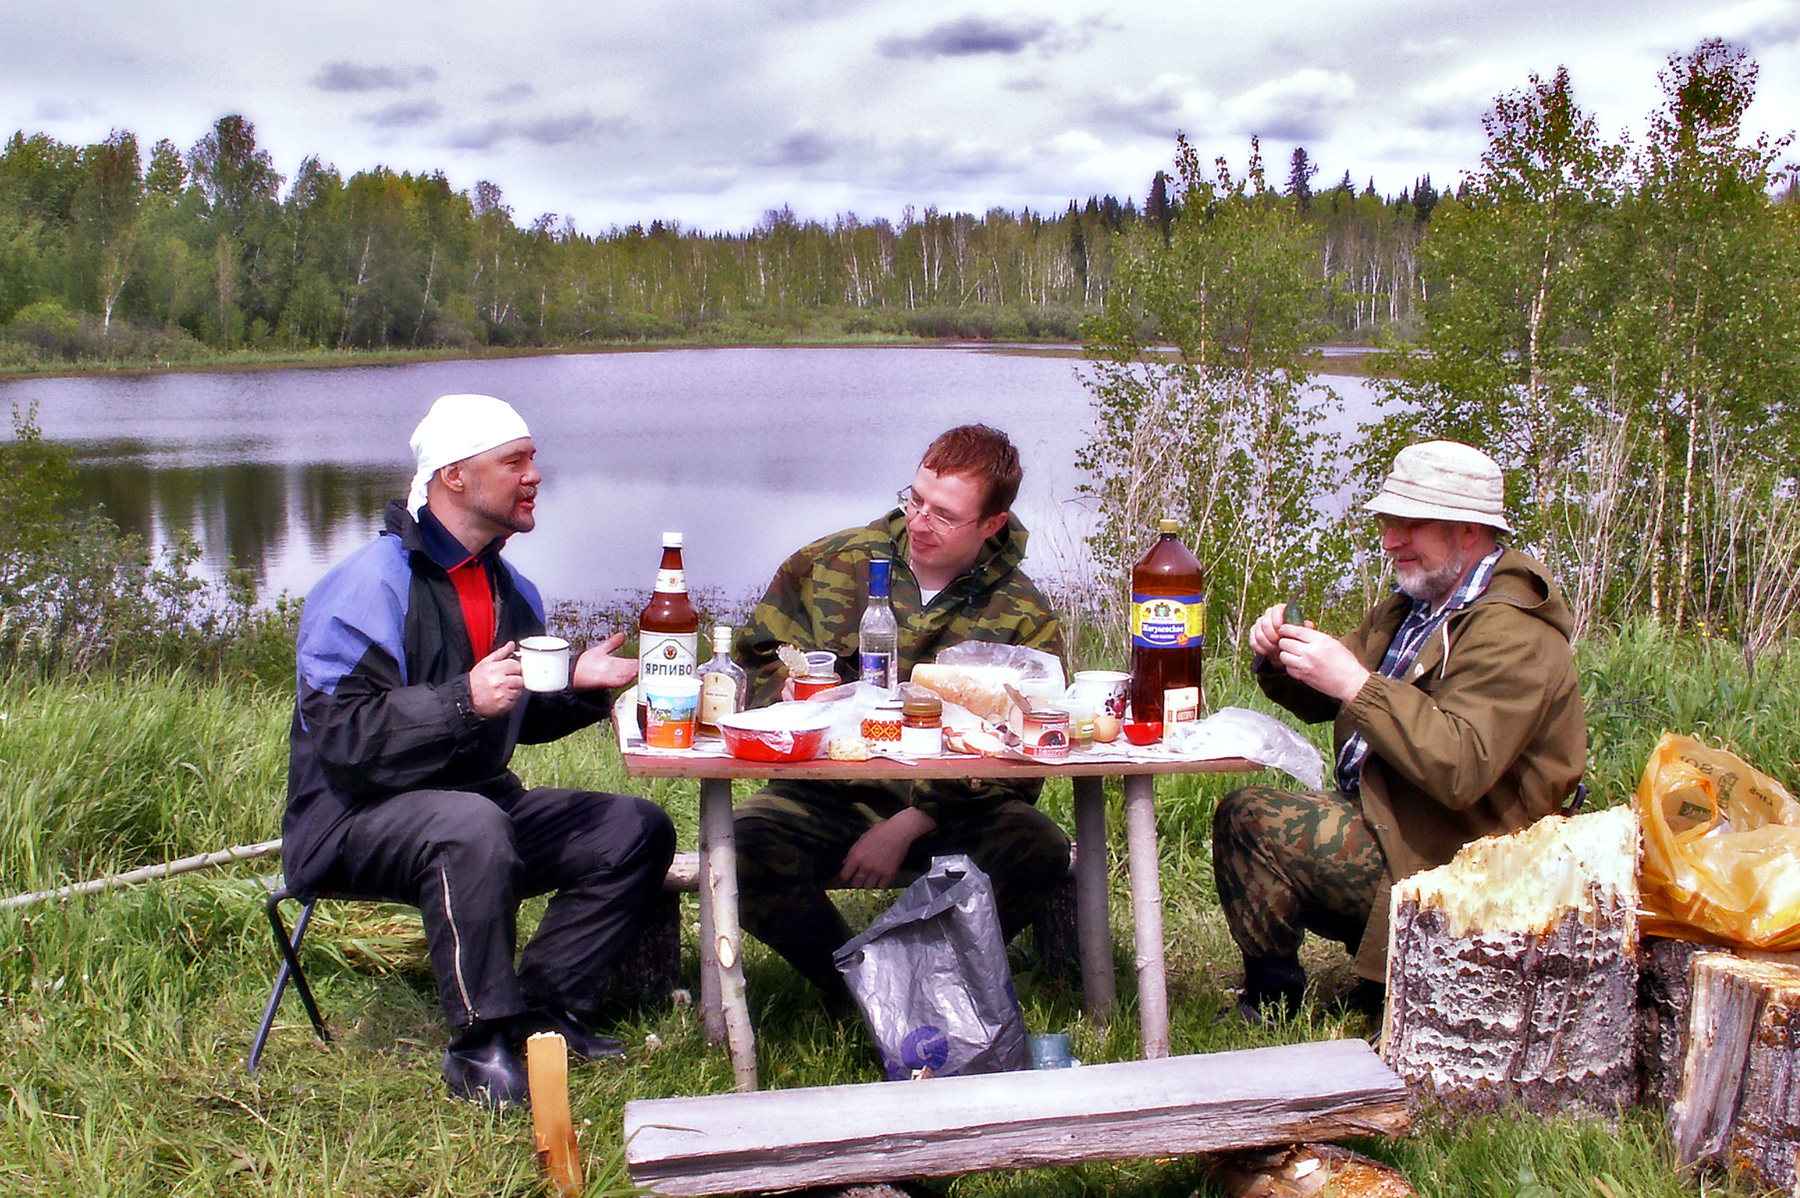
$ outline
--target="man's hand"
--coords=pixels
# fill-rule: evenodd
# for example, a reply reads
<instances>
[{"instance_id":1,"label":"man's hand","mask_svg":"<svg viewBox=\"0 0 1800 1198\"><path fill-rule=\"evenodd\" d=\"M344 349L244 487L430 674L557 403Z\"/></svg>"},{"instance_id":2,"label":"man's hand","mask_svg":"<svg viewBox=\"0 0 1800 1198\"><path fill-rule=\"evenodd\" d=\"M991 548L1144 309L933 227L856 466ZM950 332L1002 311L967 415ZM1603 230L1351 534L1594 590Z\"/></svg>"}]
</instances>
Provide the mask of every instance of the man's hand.
<instances>
[{"instance_id":1,"label":"man's hand","mask_svg":"<svg viewBox=\"0 0 1800 1198\"><path fill-rule=\"evenodd\" d=\"M1286 604L1275 604L1267 609L1254 623L1250 632L1250 644L1254 653L1272 661L1276 658Z\"/></svg>"},{"instance_id":2,"label":"man's hand","mask_svg":"<svg viewBox=\"0 0 1800 1198\"><path fill-rule=\"evenodd\" d=\"M838 873L838 878L843 884L853 887L884 889L891 887L912 844L920 837L935 829L936 821L923 812L911 807L903 809L864 833L852 847Z\"/></svg>"},{"instance_id":3,"label":"man's hand","mask_svg":"<svg viewBox=\"0 0 1800 1198\"><path fill-rule=\"evenodd\" d=\"M1309 622L1305 628L1284 624L1280 626L1276 654L1270 657L1292 677L1321 693L1345 702L1354 698L1371 674L1339 640L1317 630ZM1266 612L1258 622L1258 628L1268 616ZM1270 610L1279 615L1279 607Z\"/></svg>"},{"instance_id":4,"label":"man's hand","mask_svg":"<svg viewBox=\"0 0 1800 1198\"><path fill-rule=\"evenodd\" d=\"M572 685L579 690L602 688L621 688L637 677L638 663L634 659L614 657L613 653L624 644L627 634L618 631L598 644L589 647L577 658L572 675Z\"/></svg>"},{"instance_id":5,"label":"man's hand","mask_svg":"<svg viewBox=\"0 0 1800 1198\"><path fill-rule=\"evenodd\" d=\"M509 641L499 646L474 666L469 675L471 699L475 712L484 719L506 714L516 705L523 690L522 668L515 655L515 643Z\"/></svg>"}]
</instances>

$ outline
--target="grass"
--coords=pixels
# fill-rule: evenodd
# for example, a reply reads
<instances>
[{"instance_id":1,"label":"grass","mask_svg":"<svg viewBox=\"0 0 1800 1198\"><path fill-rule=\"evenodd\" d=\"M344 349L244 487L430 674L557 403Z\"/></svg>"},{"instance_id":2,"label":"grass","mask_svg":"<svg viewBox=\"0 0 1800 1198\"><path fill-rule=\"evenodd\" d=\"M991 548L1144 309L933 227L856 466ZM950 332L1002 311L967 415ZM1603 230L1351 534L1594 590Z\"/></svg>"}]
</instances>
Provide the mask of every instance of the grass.
<instances>
[{"instance_id":1,"label":"grass","mask_svg":"<svg viewBox=\"0 0 1800 1198\"><path fill-rule=\"evenodd\" d=\"M274 969L260 908L263 862L86 899L0 913L0 1193L24 1195L540 1195L528 1119L491 1116L445 1097L436 1071L445 1038L415 916L403 908L322 905L308 949L309 970L338 1041L318 1044L290 996L257 1079L242 1064ZM0 891L10 894L279 834L290 698L276 692L212 684L181 674L58 683L0 679ZM1752 679L1729 648L1634 628L1582 647L1594 749L1590 780L1599 806L1625 800L1657 735L1667 726L1727 743L1789 786L1800 780L1800 664L1766 663ZM1634 1111L1616 1123L1517 1111L1458 1123L1428 1113L1408 1138L1355 1146L1405 1170L1421 1194L1440 1198L1731 1194L1726 1182L1676 1173L1657 1116ZM1289 1024L1251 1031L1228 1018L1238 963L1213 895L1208 830L1212 806L1233 780L1201 776L1166 780L1159 796L1174 1051L1210 1051L1375 1032L1364 1020L1308 1008ZM706 1044L693 1006L618 1002L607 1013L632 1049L628 1060L574 1071L571 1095L593 1195L626 1188L618 1128L628 1098L728 1091L732 1076L723 1051ZM746 968L766 1087L876 1081L881 1071L866 1038L826 1019L801 981L752 943ZM1137 1055L1123 862L1114 861L1114 920L1123 1009L1105 1029L1083 1020L1076 992L1021 960L1017 980L1029 1027L1072 1031L1075 1055L1092 1063ZM1212 1195L1199 1161L1167 1160L970 1176L934 1185L957 1198L1035 1194ZM528 781L648 792L671 810L686 846L694 843L696 795L693 783L627 781L606 729L520 752L517 764ZM1311 943L1306 954L1321 994L1350 983L1340 948ZM1262 706L1242 677L1223 665L1213 680L1214 703ZM1048 789L1046 809L1070 823L1067 784ZM870 916L880 903L870 896L852 919ZM687 969L695 969L691 904Z\"/></svg>"}]
</instances>

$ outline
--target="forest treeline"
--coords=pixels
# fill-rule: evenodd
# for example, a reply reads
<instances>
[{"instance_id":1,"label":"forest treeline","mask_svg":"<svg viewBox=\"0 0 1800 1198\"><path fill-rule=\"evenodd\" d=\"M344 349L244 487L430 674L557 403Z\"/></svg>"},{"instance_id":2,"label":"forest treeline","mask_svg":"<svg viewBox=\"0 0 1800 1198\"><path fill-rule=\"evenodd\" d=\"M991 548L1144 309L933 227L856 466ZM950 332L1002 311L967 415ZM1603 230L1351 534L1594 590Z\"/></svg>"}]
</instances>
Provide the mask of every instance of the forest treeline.
<instances>
[{"instance_id":1,"label":"forest treeline","mask_svg":"<svg viewBox=\"0 0 1800 1198\"><path fill-rule=\"evenodd\" d=\"M0 151L0 328L8 337L0 361L189 359L222 351L523 346L698 337L753 339L803 333L1074 339L1084 318L1102 309L1113 282L1118 246L1137 228L1167 235L1180 207L1163 172L1151 180L1143 202L1096 196L1056 214L994 208L981 215L908 208L897 222L843 214L827 223L776 209L745 233L710 233L658 221L590 234L552 213L521 222L492 181L458 192L440 172L396 173L380 166L349 175L313 156L284 177L243 116L229 115L186 151L164 138L143 151L136 134L117 129L103 142L81 147L19 130ZM1427 178L1393 198L1349 180L1314 191L1315 168L1303 148L1294 152L1286 196L1315 241L1320 339L1366 336L1379 325L1411 322L1426 291L1418 270L1418 247L1439 194Z\"/></svg>"},{"instance_id":2,"label":"forest treeline","mask_svg":"<svg viewBox=\"0 0 1800 1198\"><path fill-rule=\"evenodd\" d=\"M1098 578L1121 579L1161 514L1179 514L1208 564L1211 627L1234 639L1265 606L1297 592L1360 609L1378 593L1385 565L1346 498L1368 494L1400 446L1425 437L1452 437L1487 449L1506 468L1516 541L1551 565L1573 607L1577 634L1642 620L1735 640L1748 662L1792 643L1800 609L1800 205L1794 202L1788 138L1751 134L1742 123L1755 95L1758 67L1742 50L1712 39L1666 63L1662 99L1636 140L1607 140L1564 69L1497 97L1485 120L1486 150L1458 193L1437 203L1419 250L1419 334L1376 357L1381 410L1349 436L1310 343L1323 300L1316 278L1318 231L1268 179L1255 155L1242 176L1180 143L1175 190L1184 204L1167 237L1140 231L1120 249L1105 312L1085 330L1096 430L1080 459L1106 520L1092 543Z\"/></svg>"}]
</instances>

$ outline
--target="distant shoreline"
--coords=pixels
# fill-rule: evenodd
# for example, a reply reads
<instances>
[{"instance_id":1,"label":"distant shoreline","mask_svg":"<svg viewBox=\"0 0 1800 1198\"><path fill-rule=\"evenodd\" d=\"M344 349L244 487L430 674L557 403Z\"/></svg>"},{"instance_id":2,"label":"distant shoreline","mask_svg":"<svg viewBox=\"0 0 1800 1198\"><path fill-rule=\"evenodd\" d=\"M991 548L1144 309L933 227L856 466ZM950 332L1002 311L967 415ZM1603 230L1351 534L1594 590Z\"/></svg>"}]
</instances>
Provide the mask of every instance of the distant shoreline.
<instances>
[{"instance_id":1,"label":"distant shoreline","mask_svg":"<svg viewBox=\"0 0 1800 1198\"><path fill-rule=\"evenodd\" d=\"M956 348L1003 354L1079 359L1085 356L1080 346L1061 339L1033 342L1024 340L984 341L971 338L926 338L873 335L847 335L839 337L751 340L680 339L545 346L440 349L318 350L291 352L244 350L217 358L188 362L162 361L0 367L0 383L40 379L257 371L287 369L322 369L586 354L653 352L686 349L715 349ZM1374 351L1362 346L1325 346L1340 351L1325 359L1316 374L1370 378L1368 358Z\"/></svg>"}]
</instances>

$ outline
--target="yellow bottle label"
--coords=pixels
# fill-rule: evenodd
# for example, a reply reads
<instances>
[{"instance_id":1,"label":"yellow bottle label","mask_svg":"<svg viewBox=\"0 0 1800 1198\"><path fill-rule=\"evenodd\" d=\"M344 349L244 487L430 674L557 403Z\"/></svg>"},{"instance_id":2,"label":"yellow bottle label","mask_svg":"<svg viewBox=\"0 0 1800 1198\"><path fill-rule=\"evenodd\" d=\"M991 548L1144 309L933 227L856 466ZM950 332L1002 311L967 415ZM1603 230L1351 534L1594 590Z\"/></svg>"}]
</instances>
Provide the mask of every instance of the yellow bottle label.
<instances>
[{"instance_id":1,"label":"yellow bottle label","mask_svg":"<svg viewBox=\"0 0 1800 1198\"><path fill-rule=\"evenodd\" d=\"M1205 599L1203 594L1172 596L1150 595L1134 592L1131 625L1132 640L1135 645L1152 648L1184 648L1197 644L1204 645Z\"/></svg>"}]
</instances>

